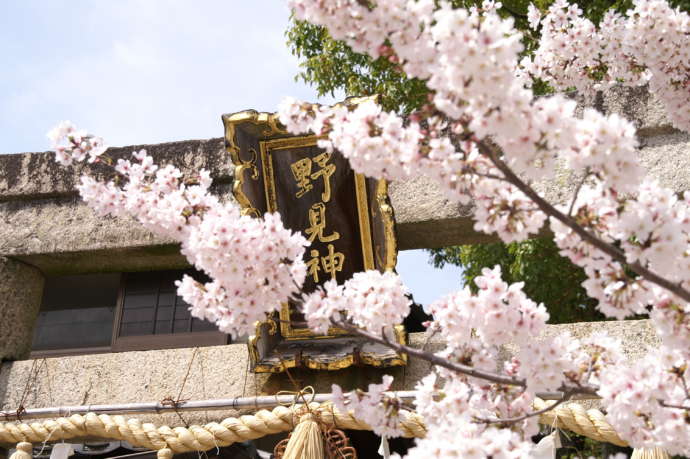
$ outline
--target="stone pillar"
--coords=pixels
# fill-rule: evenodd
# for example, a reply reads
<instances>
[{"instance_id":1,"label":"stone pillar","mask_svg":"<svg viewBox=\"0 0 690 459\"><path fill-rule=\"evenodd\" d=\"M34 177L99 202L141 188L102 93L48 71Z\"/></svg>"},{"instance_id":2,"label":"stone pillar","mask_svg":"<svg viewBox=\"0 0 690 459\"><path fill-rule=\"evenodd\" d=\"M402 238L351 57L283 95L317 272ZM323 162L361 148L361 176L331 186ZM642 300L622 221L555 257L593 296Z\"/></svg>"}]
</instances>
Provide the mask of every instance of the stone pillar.
<instances>
[{"instance_id":1,"label":"stone pillar","mask_svg":"<svg viewBox=\"0 0 690 459\"><path fill-rule=\"evenodd\" d=\"M38 269L22 262L0 256L0 360L14 360L28 358L31 347L34 326L41 304L44 282L44 277Z\"/></svg>"}]
</instances>

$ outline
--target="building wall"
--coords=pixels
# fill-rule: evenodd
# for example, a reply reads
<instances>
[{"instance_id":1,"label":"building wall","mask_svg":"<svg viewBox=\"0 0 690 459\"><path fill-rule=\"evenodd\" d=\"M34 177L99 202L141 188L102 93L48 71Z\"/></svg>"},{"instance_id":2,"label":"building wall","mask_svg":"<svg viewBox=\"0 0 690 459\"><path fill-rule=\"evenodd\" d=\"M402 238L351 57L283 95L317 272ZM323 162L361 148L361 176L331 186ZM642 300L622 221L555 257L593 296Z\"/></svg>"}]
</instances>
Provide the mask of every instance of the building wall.
<instances>
[{"instance_id":1,"label":"building wall","mask_svg":"<svg viewBox=\"0 0 690 459\"><path fill-rule=\"evenodd\" d=\"M384 373L395 376L394 390L412 390L421 378L428 374L431 367L428 362L412 358L406 367L382 369L367 367L353 367L336 371L290 370L290 374L255 374L249 370L247 347L244 343L227 345L200 348L192 361L193 349L175 349L87 355L7 362L0 367L0 410L15 410L21 405L30 408L93 404L111 404L160 401L167 397L187 399L196 400L273 395L280 391L295 391L311 385L317 393L329 393L333 383L347 389L364 388L371 383L379 383ZM650 322L636 321L585 323L548 326L543 338L567 330L576 337L585 337L595 331L606 330L610 335L622 340L630 358L638 359L651 347L659 345ZM185 420L190 423L204 423L237 414L229 409L224 411L184 413ZM410 334L410 346L435 351L442 349L442 343L437 339L428 340L423 333ZM132 416L147 422L176 424L180 422L175 414ZM506 346L503 355L507 360L517 349ZM28 386L28 395L21 400Z\"/></svg>"}]
</instances>

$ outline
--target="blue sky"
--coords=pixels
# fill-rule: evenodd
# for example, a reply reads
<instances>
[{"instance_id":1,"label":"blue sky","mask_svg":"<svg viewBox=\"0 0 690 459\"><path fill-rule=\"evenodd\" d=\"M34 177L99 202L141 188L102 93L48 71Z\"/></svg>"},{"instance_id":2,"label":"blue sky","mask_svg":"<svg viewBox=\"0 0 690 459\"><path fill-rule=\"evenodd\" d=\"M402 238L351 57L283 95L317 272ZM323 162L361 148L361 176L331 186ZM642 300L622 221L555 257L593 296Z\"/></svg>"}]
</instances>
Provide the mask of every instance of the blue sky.
<instances>
[{"instance_id":1,"label":"blue sky","mask_svg":"<svg viewBox=\"0 0 690 459\"><path fill-rule=\"evenodd\" d=\"M118 146L223 136L220 114L252 108L262 111L274 111L282 98L288 95L306 100L317 101L315 90L293 80L298 69L297 62L285 45L284 31L288 22L289 12L284 2L276 0L247 1L243 0L124 0L110 1L88 0L5 0L0 3L0 154L47 150L48 144L45 134L57 121L68 119L80 126L105 138L109 144ZM398 269L419 302L425 303L460 286L460 271L456 268L437 270L428 265L426 254L420 250L400 253Z\"/></svg>"}]
</instances>

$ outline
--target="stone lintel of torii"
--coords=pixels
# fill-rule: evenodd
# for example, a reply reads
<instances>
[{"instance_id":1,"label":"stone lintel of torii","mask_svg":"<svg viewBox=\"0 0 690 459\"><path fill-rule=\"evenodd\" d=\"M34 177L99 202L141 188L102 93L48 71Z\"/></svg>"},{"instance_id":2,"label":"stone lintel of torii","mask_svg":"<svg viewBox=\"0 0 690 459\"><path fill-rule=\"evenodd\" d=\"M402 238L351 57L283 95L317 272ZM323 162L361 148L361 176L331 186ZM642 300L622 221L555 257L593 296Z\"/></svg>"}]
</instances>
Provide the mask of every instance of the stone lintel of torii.
<instances>
[{"instance_id":1,"label":"stone lintel of torii","mask_svg":"<svg viewBox=\"0 0 690 459\"><path fill-rule=\"evenodd\" d=\"M148 269L180 269L188 266L174 242L153 235L131 220L97 217L79 198L74 188L84 167L63 168L54 161L51 152L0 154L0 329L0 410L18 407L34 362L28 359L34 324L39 310L45 276L100 272L121 272ZM191 348L82 355L48 358L25 403L26 408L68 405L156 401L177 393L191 354ZM471 208L448 201L434 183L422 177L405 182L392 183L388 191L395 214L398 249L403 250L489 242L497 239L474 231ZM690 135L672 128L659 103L643 89L614 89L590 101L602 111L619 113L637 124L641 159L653 177L680 193L690 188ZM206 372L190 371L185 398L197 399L242 397L295 389L284 374L256 374L249 371L247 345L239 343L199 348ZM224 199L232 199L233 166L221 138L110 148L107 155L116 158L128 156L134 150L146 148L158 163L172 163L188 173L204 168L210 171L214 180L214 192ZM292 376L302 386L313 385L317 392L329 392L332 382L348 388L365 387L387 373L396 375L395 389L411 389L429 370L429 364L411 358L407 366L384 369L356 367L335 371L292 370ZM568 330L579 338L601 329L623 339L629 358L637 358L659 342L647 320L615 322L583 323L547 326L546 335ZM553 180L536 186L552 203L568 201L578 181L564 170ZM409 335L411 346L423 346L426 340L422 333ZM188 414L188 422L205 422L205 413ZM426 348L439 349L443 344L432 340ZM231 413L215 412L212 417L217 420ZM175 415L163 415L173 421Z\"/></svg>"}]
</instances>

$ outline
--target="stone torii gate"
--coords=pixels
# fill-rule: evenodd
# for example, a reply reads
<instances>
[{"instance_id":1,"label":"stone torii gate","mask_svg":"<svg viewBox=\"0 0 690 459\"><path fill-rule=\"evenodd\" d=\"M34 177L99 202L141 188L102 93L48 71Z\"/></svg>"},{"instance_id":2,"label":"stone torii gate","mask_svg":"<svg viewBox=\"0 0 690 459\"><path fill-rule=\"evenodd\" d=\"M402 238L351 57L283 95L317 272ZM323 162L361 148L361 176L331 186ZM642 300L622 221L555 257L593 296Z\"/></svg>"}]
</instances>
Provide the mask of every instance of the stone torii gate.
<instances>
[{"instance_id":1,"label":"stone torii gate","mask_svg":"<svg viewBox=\"0 0 690 459\"><path fill-rule=\"evenodd\" d=\"M37 407L160 400L176 391L185 375L192 348L65 356L38 361L30 358L33 329L41 303L44 280L47 276L84 273L175 269L189 266L173 241L154 236L129 219L98 218L77 196L75 186L81 174L80 166L65 170L55 163L50 152L0 155L0 384L0 409L14 409L21 405ZM494 239L474 231L470 208L447 201L431 181L421 178L389 185L388 193L395 216L395 232L399 251L489 242ZM672 128L659 103L641 89L616 89L598 97L594 104L602 111L620 113L637 124L643 163L662 184L681 192L690 189L690 136ZM200 348L207 371L191 370L184 397L196 399L243 397L294 389L294 383L283 373L253 373L246 343ZM222 138L111 148L108 154L114 158L128 156L133 150L145 148L159 164L172 163L187 173L204 168L211 172L216 193L231 200L234 166ZM410 357L406 365L384 368L354 366L336 371L293 370L290 375L300 386L313 385L317 392L329 392L333 382L346 389L361 388L387 374L395 375L395 390L410 389L429 371L429 364ZM546 335L566 329L578 338L602 329L623 340L629 358L637 358L659 342L647 320L548 325ZM562 202L572 191L576 183L563 173L556 181L540 184L538 188L551 202ZM422 333L411 333L408 338L411 346L420 347L426 341ZM185 416L189 423L206 421L202 412ZM155 417L160 422L175 422L174 414ZM442 343L431 340L426 349L441 349ZM41 373L27 391L27 382L33 373ZM215 412L214 418L233 412Z\"/></svg>"}]
</instances>

